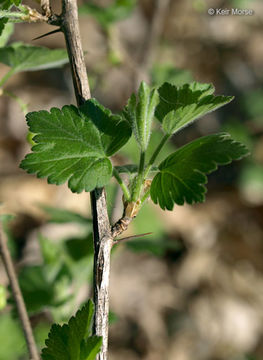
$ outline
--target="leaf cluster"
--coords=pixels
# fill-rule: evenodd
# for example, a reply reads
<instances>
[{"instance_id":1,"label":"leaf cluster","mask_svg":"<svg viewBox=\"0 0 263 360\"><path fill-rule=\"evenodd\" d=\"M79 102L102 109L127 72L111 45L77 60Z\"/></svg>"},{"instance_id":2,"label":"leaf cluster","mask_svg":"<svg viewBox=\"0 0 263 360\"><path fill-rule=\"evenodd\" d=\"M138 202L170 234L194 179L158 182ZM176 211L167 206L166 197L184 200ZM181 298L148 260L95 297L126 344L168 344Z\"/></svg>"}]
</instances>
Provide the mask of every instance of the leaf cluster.
<instances>
[{"instance_id":1,"label":"leaf cluster","mask_svg":"<svg viewBox=\"0 0 263 360\"><path fill-rule=\"evenodd\" d=\"M227 134L223 133L206 136L187 144L168 156L165 160L158 164L157 158L165 143L170 137L201 117L230 102L234 98L229 96L214 96L214 87L210 84L203 84L195 82L177 87L169 83L165 83L157 89L152 89L145 83L141 84L137 96L133 94L121 114L115 115L105 108L95 99L88 100L84 105L77 109L74 105L65 106L61 109L54 108L49 111L40 111L27 114L27 120L30 131L36 134L33 139L36 144L22 162L21 167L31 173L36 173L38 177L47 177L49 183L58 185L68 181L69 188L74 192L91 191L96 187L101 187L107 184L112 176L116 178L123 190L126 202L137 201L141 204L149 197L163 209L172 210L175 203L181 205L186 202L190 204L204 201L206 190L204 186L207 181L206 175L216 170L217 166L227 164L234 160L240 159L248 153L246 147L240 143L235 141ZM136 164L130 164L115 168L110 157L116 153L127 143L132 134L137 141L140 155L140 162ZM163 132L163 138L152 154L149 161L145 163L146 155L151 139L151 134L154 118L158 120ZM130 184L126 185L121 176L124 172L128 174Z\"/></svg>"}]
</instances>

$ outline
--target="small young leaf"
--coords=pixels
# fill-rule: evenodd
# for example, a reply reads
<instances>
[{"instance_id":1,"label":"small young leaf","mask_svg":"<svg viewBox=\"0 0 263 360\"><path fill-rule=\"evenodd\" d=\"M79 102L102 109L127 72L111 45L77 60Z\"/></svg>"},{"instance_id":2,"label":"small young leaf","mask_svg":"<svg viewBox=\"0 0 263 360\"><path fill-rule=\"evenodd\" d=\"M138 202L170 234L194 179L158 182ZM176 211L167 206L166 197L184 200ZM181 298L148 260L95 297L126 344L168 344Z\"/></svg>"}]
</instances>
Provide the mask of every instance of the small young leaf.
<instances>
[{"instance_id":1,"label":"small young leaf","mask_svg":"<svg viewBox=\"0 0 263 360\"><path fill-rule=\"evenodd\" d=\"M15 43L10 46L4 47L0 49L0 62L6 65L11 67L14 73L25 71L31 71L42 70L56 67L60 67L68 62L68 58L67 53L64 49L56 49L52 50L44 47L38 47L21 43Z\"/></svg>"},{"instance_id":2,"label":"small young leaf","mask_svg":"<svg viewBox=\"0 0 263 360\"><path fill-rule=\"evenodd\" d=\"M101 137L102 143L105 150L106 155L109 156L113 155L116 152L128 141L131 135L131 129L129 125L122 117L117 115L113 115L110 110L103 107L95 98L90 100L86 101L84 105L80 107L80 111L85 115L89 117L103 135Z\"/></svg>"},{"instance_id":3,"label":"small young leaf","mask_svg":"<svg viewBox=\"0 0 263 360\"><path fill-rule=\"evenodd\" d=\"M92 191L96 187L102 187L110 180L112 173L112 165L106 154L102 141L100 133L96 126L75 107L71 106L64 106L61 110L57 108L52 108L50 113L46 111L32 112L27 115L27 121L29 126L29 130L37 135L32 139L38 144L32 147L33 153L28 154L22 162L20 166L30 173L36 173L38 177L47 177L49 183L58 185L68 181L68 185L72 192Z\"/></svg>"},{"instance_id":4,"label":"small young leaf","mask_svg":"<svg viewBox=\"0 0 263 360\"><path fill-rule=\"evenodd\" d=\"M164 83L158 90L160 98L160 102L156 109L156 116L161 123L162 121L163 129L167 134L172 135L199 118L210 112L211 112L228 103L234 98L230 96L216 96L212 95L215 89L211 84L202 84L194 81L193 83L184 85L180 87L177 87L168 83Z\"/></svg>"},{"instance_id":5,"label":"small young leaf","mask_svg":"<svg viewBox=\"0 0 263 360\"><path fill-rule=\"evenodd\" d=\"M232 140L228 134L222 133L202 137L182 147L168 157L160 164L159 168L160 172L154 177L151 187L151 197L154 203L159 204L162 209L172 210L175 203L182 206L186 202L190 204L204 201L206 189L204 185L207 181L206 175L216 170L218 165L224 165L229 163L233 160L238 160L248 154L247 148L242 144Z\"/></svg>"},{"instance_id":6,"label":"small young leaf","mask_svg":"<svg viewBox=\"0 0 263 360\"><path fill-rule=\"evenodd\" d=\"M149 86L146 83L142 82L139 89L138 96L138 103L134 94L133 94L129 100L127 105L124 111L123 110L123 115L129 123L132 128L135 137L142 151L146 151L150 138L152 121L154 116L155 110L159 102L159 98L157 90L151 90Z\"/></svg>"},{"instance_id":7,"label":"small young leaf","mask_svg":"<svg viewBox=\"0 0 263 360\"><path fill-rule=\"evenodd\" d=\"M56 324L52 325L49 337L46 341L46 347L42 351L42 360L94 360L100 349L101 342L101 338L95 337L88 337L90 333L91 321L93 316L94 308L93 303L89 300L88 304L78 311L75 317L72 317L69 321L69 323L62 326Z\"/></svg>"}]
</instances>

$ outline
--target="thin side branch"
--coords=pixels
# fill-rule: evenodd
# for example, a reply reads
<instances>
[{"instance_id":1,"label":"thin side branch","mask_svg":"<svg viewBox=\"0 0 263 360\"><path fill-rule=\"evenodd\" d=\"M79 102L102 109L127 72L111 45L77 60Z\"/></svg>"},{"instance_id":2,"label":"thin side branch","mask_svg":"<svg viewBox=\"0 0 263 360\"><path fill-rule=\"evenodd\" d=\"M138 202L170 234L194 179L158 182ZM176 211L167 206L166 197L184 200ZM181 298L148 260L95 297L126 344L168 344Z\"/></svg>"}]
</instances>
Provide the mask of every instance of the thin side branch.
<instances>
[{"instance_id":1,"label":"thin side branch","mask_svg":"<svg viewBox=\"0 0 263 360\"><path fill-rule=\"evenodd\" d=\"M14 267L9 250L7 244L7 239L3 231L2 225L0 222L0 250L5 268L6 272L8 276L14 298L16 303L19 316L22 326L23 330L26 340L29 354L31 360L40 360L40 358L34 338L33 333L30 322L25 305L20 288L18 282Z\"/></svg>"}]
</instances>

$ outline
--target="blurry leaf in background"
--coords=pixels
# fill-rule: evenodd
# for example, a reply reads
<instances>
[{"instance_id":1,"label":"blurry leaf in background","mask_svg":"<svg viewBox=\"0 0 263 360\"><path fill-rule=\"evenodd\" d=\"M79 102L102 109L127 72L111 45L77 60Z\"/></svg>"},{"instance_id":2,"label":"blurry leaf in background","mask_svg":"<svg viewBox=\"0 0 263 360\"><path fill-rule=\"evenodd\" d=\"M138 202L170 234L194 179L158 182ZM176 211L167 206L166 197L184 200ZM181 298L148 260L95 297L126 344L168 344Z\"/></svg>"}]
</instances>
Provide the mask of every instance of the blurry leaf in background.
<instances>
[{"instance_id":1,"label":"blurry leaf in background","mask_svg":"<svg viewBox=\"0 0 263 360\"><path fill-rule=\"evenodd\" d=\"M24 267L19 274L19 282L23 295L27 308L30 313L34 313L40 311L43 307L53 305L54 299L54 284L48 280L45 272L43 266L37 266Z\"/></svg>"},{"instance_id":2,"label":"blurry leaf in background","mask_svg":"<svg viewBox=\"0 0 263 360\"><path fill-rule=\"evenodd\" d=\"M90 337L91 331L91 327L94 310L94 304L89 300L87 304L82 309L77 312L75 317L71 317L68 323L61 326L56 324L52 325L48 338L46 341L46 347L42 351L42 360L94 360L101 346L102 340L100 337L94 336Z\"/></svg>"},{"instance_id":3,"label":"blurry leaf in background","mask_svg":"<svg viewBox=\"0 0 263 360\"><path fill-rule=\"evenodd\" d=\"M184 84L189 83L193 81L193 78L190 72L190 71L182 69L175 68L172 64L166 63L168 64L155 64L152 69L151 71L151 75L152 81L153 86L161 86L163 83L168 82L172 84L177 86L181 86Z\"/></svg>"},{"instance_id":4,"label":"blurry leaf in background","mask_svg":"<svg viewBox=\"0 0 263 360\"><path fill-rule=\"evenodd\" d=\"M144 233L145 231L152 232L152 234L145 237L139 238L125 242L126 247L134 252L138 252L149 253L155 256L163 256L166 252L170 250L175 251L181 251L181 245L177 241L168 239L165 230L162 220L158 214L155 211L153 206L145 205L140 211L141 216L137 217L133 222L133 233L136 234ZM145 227L147 223L149 226Z\"/></svg>"},{"instance_id":5,"label":"blurry leaf in background","mask_svg":"<svg viewBox=\"0 0 263 360\"><path fill-rule=\"evenodd\" d=\"M129 16L133 10L138 0L115 0L112 4L106 7L102 7L97 5L91 1L79 6L79 13L84 15L88 14L94 17L99 23L103 28L107 28L109 26L113 23L121 20Z\"/></svg>"},{"instance_id":6,"label":"blurry leaf in background","mask_svg":"<svg viewBox=\"0 0 263 360\"><path fill-rule=\"evenodd\" d=\"M82 238L72 238L65 241L65 247L68 253L74 261L78 261L82 259L83 258L90 256L92 257L93 255L93 237L91 233L89 236L86 236Z\"/></svg>"},{"instance_id":7,"label":"blurry leaf in background","mask_svg":"<svg viewBox=\"0 0 263 360\"><path fill-rule=\"evenodd\" d=\"M46 305L42 304L42 309L48 306L51 311L53 318L57 321L63 321L68 318L68 313L71 306L74 306L74 300L77 293L77 289L89 281L92 282L93 260L93 247L92 234L89 233L79 237L62 239L58 242L55 242L42 236L39 237L42 255L44 260L42 267L47 280L53 287L53 296Z\"/></svg>"},{"instance_id":8,"label":"blurry leaf in background","mask_svg":"<svg viewBox=\"0 0 263 360\"><path fill-rule=\"evenodd\" d=\"M248 163L247 165L243 167L240 177L239 182L239 187L241 191L241 192L247 201L256 204L262 204L263 202L263 168L262 164L252 163Z\"/></svg>"},{"instance_id":9,"label":"blurry leaf in background","mask_svg":"<svg viewBox=\"0 0 263 360\"><path fill-rule=\"evenodd\" d=\"M229 163L233 160L237 160L248 154L248 151L243 144L233 141L229 134L221 133L202 137L189 143L182 147L172 154L161 163L159 167L160 171L153 179L151 187L151 197L154 203L159 204L162 209L172 210L175 203L182 206L185 202L191 204L204 201L206 189L204 185L208 182L205 174L209 174L217 169L217 165L224 165Z\"/></svg>"},{"instance_id":10,"label":"blurry leaf in background","mask_svg":"<svg viewBox=\"0 0 263 360\"><path fill-rule=\"evenodd\" d=\"M257 123L263 127L263 100L262 102L263 95L263 89L258 89L258 90L247 92L243 98L240 104L240 105L248 114L251 119L247 119L253 121Z\"/></svg>"},{"instance_id":11,"label":"blurry leaf in background","mask_svg":"<svg viewBox=\"0 0 263 360\"><path fill-rule=\"evenodd\" d=\"M5 308L6 304L7 297L6 288L2 285L0 285L0 310L3 310Z\"/></svg>"},{"instance_id":12,"label":"blurry leaf in background","mask_svg":"<svg viewBox=\"0 0 263 360\"><path fill-rule=\"evenodd\" d=\"M251 151L253 148L254 142L252 137L248 130L247 126L236 119L232 119L234 120L228 120L222 127L222 131L229 133L233 139L242 143L247 146L247 148Z\"/></svg>"},{"instance_id":13,"label":"blurry leaf in background","mask_svg":"<svg viewBox=\"0 0 263 360\"><path fill-rule=\"evenodd\" d=\"M0 49L0 62L12 68L12 73L15 73L23 71L32 71L43 70L62 66L69 62L66 50L62 49L50 49L43 47L38 47L21 43L14 43L10 46L4 47Z\"/></svg>"},{"instance_id":14,"label":"blurry leaf in background","mask_svg":"<svg viewBox=\"0 0 263 360\"><path fill-rule=\"evenodd\" d=\"M0 337L1 341L0 360L16 360L26 353L26 346L22 330L18 320L14 320L9 312L9 314L1 314L0 321Z\"/></svg>"},{"instance_id":15,"label":"blurry leaf in background","mask_svg":"<svg viewBox=\"0 0 263 360\"><path fill-rule=\"evenodd\" d=\"M45 341L48 336L49 331L51 326L50 322L42 321L41 321L34 327L33 332L34 330L34 335L37 345L39 349L43 348L45 345Z\"/></svg>"},{"instance_id":16,"label":"blurry leaf in background","mask_svg":"<svg viewBox=\"0 0 263 360\"><path fill-rule=\"evenodd\" d=\"M207 2L206 4L205 0L193 0L193 7L196 11L201 12L205 11L207 6Z\"/></svg>"},{"instance_id":17,"label":"blurry leaf in background","mask_svg":"<svg viewBox=\"0 0 263 360\"><path fill-rule=\"evenodd\" d=\"M111 325L115 323L119 320L119 318L116 313L110 310L109 313L109 324Z\"/></svg>"},{"instance_id":18,"label":"blurry leaf in background","mask_svg":"<svg viewBox=\"0 0 263 360\"><path fill-rule=\"evenodd\" d=\"M6 45L10 37L13 33L14 29L14 24L10 23L9 22L8 24L6 19L0 19L0 47L2 47ZM5 23L5 27L4 25Z\"/></svg>"},{"instance_id":19,"label":"blurry leaf in background","mask_svg":"<svg viewBox=\"0 0 263 360\"><path fill-rule=\"evenodd\" d=\"M167 251L171 250L180 252L182 248L178 241L173 240L169 240L168 241L167 236L164 236L161 238L156 237L155 240L146 240L143 238L134 240L127 242L127 247L131 250L135 252L144 252L149 253L155 256L161 257L165 255Z\"/></svg>"},{"instance_id":20,"label":"blurry leaf in background","mask_svg":"<svg viewBox=\"0 0 263 360\"><path fill-rule=\"evenodd\" d=\"M76 212L71 211L64 209L52 207L45 205L40 205L40 208L44 210L49 216L49 222L60 223L68 223L72 222L88 226L92 224L92 220Z\"/></svg>"},{"instance_id":21,"label":"blurry leaf in background","mask_svg":"<svg viewBox=\"0 0 263 360\"><path fill-rule=\"evenodd\" d=\"M0 222L2 222L3 230L5 234L7 237L8 243L8 247L11 254L12 258L15 258L17 253L17 245L15 241L14 242L14 238L10 229L10 223L15 217L15 216L8 214L4 214L0 215Z\"/></svg>"},{"instance_id":22,"label":"blurry leaf in background","mask_svg":"<svg viewBox=\"0 0 263 360\"><path fill-rule=\"evenodd\" d=\"M38 240L40 245L41 253L43 258L44 264L50 264L57 263L61 254L61 249L60 245L53 242L40 234L38 237Z\"/></svg>"},{"instance_id":23,"label":"blurry leaf in background","mask_svg":"<svg viewBox=\"0 0 263 360\"><path fill-rule=\"evenodd\" d=\"M236 6L234 7L245 8L249 8L249 6L251 6L255 0L229 0L231 5Z\"/></svg>"}]
</instances>

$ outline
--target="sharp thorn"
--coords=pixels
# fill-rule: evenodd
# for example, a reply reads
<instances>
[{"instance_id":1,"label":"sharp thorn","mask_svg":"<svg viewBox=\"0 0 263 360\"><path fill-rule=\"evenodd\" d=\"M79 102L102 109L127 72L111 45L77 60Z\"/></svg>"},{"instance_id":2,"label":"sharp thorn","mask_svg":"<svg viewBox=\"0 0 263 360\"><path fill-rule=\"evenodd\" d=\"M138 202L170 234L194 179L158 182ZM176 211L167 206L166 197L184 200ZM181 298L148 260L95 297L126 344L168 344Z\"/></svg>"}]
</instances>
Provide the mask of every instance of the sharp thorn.
<instances>
[{"instance_id":1,"label":"sharp thorn","mask_svg":"<svg viewBox=\"0 0 263 360\"><path fill-rule=\"evenodd\" d=\"M119 239L114 241L113 244L114 245L118 244L120 242L128 240L135 238L141 237L153 234L152 232L147 232L149 233L146 233L135 235L130 236Z\"/></svg>"},{"instance_id":2,"label":"sharp thorn","mask_svg":"<svg viewBox=\"0 0 263 360\"><path fill-rule=\"evenodd\" d=\"M40 39L47 36L57 33L62 31L61 28L59 28L57 29L42 35L33 39L33 41L39 39Z\"/></svg>"}]
</instances>

